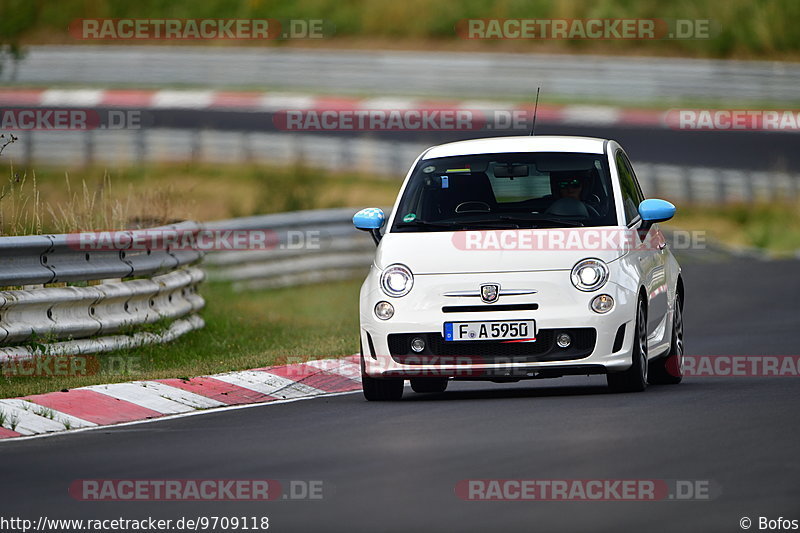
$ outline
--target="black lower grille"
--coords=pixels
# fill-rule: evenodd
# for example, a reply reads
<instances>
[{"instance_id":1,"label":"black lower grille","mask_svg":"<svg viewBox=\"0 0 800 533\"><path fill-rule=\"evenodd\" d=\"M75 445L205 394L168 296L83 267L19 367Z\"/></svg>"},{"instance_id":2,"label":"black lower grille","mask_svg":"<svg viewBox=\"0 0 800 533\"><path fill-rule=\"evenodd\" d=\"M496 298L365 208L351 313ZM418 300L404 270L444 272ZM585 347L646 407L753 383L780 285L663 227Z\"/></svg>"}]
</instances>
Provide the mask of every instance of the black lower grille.
<instances>
[{"instance_id":1,"label":"black lower grille","mask_svg":"<svg viewBox=\"0 0 800 533\"><path fill-rule=\"evenodd\" d=\"M615 338L612 350L612 353L615 353L621 350L623 345L625 333L625 324L622 324L618 329Z\"/></svg>"},{"instance_id":2,"label":"black lower grille","mask_svg":"<svg viewBox=\"0 0 800 533\"><path fill-rule=\"evenodd\" d=\"M596 330L592 328L573 328L569 329L542 329L537 332L537 340L533 342L467 341L445 342L441 334L437 332L392 334L388 335L388 346L393 360L402 364L415 365L491 364L574 360L588 357L594 349L596 341ZM567 333L573 339L569 348L559 348L555 343L556 334ZM417 354L411 350L411 340L418 337L425 341L425 349Z\"/></svg>"}]
</instances>

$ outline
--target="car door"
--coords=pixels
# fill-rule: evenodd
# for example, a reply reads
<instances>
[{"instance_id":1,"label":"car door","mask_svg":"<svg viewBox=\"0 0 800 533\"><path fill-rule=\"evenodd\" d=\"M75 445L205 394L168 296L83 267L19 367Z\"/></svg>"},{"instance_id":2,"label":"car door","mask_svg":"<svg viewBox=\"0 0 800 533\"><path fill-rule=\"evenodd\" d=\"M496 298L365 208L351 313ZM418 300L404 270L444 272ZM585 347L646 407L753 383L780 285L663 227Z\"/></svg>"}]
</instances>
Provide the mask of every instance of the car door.
<instances>
[{"instance_id":1,"label":"car door","mask_svg":"<svg viewBox=\"0 0 800 533\"><path fill-rule=\"evenodd\" d=\"M651 229L645 242L633 252L639 265L648 299L648 350L661 351L666 329L666 319L668 307L665 243L656 223ZM618 171L627 226L632 229L639 229L643 223L637 209L644 197L630 161L622 150L618 150L615 158Z\"/></svg>"}]
</instances>

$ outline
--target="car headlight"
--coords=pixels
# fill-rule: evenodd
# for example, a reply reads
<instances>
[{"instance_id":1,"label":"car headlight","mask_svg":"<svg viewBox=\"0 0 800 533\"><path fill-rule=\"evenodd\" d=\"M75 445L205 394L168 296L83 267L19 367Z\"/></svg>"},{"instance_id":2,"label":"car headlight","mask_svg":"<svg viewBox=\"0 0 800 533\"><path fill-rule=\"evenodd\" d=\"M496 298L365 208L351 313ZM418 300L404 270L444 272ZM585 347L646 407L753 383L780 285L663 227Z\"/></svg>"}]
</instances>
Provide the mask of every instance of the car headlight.
<instances>
[{"instance_id":1,"label":"car headlight","mask_svg":"<svg viewBox=\"0 0 800 533\"><path fill-rule=\"evenodd\" d=\"M377 303L374 309L374 312L377 317L382 320L389 320L394 315L394 309L390 302L382 301Z\"/></svg>"},{"instance_id":2,"label":"car headlight","mask_svg":"<svg viewBox=\"0 0 800 533\"><path fill-rule=\"evenodd\" d=\"M401 264L394 264L386 268L381 275L380 281L382 290L390 297L400 297L406 295L411 289L413 285L413 276L409 268Z\"/></svg>"},{"instance_id":3,"label":"car headlight","mask_svg":"<svg viewBox=\"0 0 800 533\"><path fill-rule=\"evenodd\" d=\"M581 291L590 292L600 289L608 279L609 271L607 266L602 260L593 258L580 261L573 267L571 274L571 280L574 286Z\"/></svg>"}]
</instances>

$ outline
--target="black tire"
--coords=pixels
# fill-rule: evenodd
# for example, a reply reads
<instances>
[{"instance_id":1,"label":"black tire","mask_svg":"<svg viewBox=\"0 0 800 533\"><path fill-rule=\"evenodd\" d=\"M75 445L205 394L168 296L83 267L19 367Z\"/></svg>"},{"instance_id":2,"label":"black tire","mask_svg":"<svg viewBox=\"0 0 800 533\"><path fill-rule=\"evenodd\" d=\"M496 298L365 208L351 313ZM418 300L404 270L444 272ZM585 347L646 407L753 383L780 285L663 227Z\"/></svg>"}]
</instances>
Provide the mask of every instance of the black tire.
<instances>
[{"instance_id":1,"label":"black tire","mask_svg":"<svg viewBox=\"0 0 800 533\"><path fill-rule=\"evenodd\" d=\"M667 356L655 360L651 362L649 371L648 380L650 384L679 384L682 380L685 348L684 347L684 340L682 310L682 301L679 294L675 302L675 307L673 319L672 336L670 350Z\"/></svg>"},{"instance_id":2,"label":"black tire","mask_svg":"<svg viewBox=\"0 0 800 533\"><path fill-rule=\"evenodd\" d=\"M412 389L418 393L441 393L446 390L448 383L448 378L444 377L439 378L411 378L410 381Z\"/></svg>"},{"instance_id":3,"label":"black tire","mask_svg":"<svg viewBox=\"0 0 800 533\"><path fill-rule=\"evenodd\" d=\"M368 401L396 401L402 399L404 384L404 380L400 378L386 378L382 379L369 377L369 376L362 374L362 388L364 396Z\"/></svg>"},{"instance_id":4,"label":"black tire","mask_svg":"<svg viewBox=\"0 0 800 533\"><path fill-rule=\"evenodd\" d=\"M644 301L639 299L637 306L632 355L632 365L626 370L621 372L609 373L607 377L608 386L615 392L640 392L646 390L648 375L647 348L647 316Z\"/></svg>"}]
</instances>

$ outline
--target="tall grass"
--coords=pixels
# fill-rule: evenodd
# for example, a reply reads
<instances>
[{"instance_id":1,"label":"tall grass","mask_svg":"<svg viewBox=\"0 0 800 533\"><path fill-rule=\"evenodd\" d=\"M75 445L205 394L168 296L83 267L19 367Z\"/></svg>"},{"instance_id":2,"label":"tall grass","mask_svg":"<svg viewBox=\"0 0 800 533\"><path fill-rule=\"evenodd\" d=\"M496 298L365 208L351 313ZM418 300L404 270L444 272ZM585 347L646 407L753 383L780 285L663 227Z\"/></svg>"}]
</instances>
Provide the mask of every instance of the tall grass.
<instances>
[{"instance_id":1,"label":"tall grass","mask_svg":"<svg viewBox=\"0 0 800 533\"><path fill-rule=\"evenodd\" d=\"M63 190L50 201L43 199L43 191L38 181L35 171L16 171L12 163L7 179L0 187L0 235L24 235L48 233L65 233L100 229L105 230L116 230L171 222L170 214L172 207L170 200L164 197L163 191L144 191L138 194L129 193L119 197L112 195L110 176L105 172L97 185L91 185L83 178L74 189L68 172L64 174ZM149 213L144 219L134 213Z\"/></svg>"},{"instance_id":2,"label":"tall grass","mask_svg":"<svg viewBox=\"0 0 800 533\"><path fill-rule=\"evenodd\" d=\"M0 235L12 235L139 228L148 227L189 219L204 221L269 213L332 207L358 207L389 204L395 198L400 181L367 175L328 172L299 165L284 167L182 163L109 169L100 167L75 170L45 166L24 170L11 165L0 167Z\"/></svg>"},{"instance_id":3,"label":"tall grass","mask_svg":"<svg viewBox=\"0 0 800 533\"><path fill-rule=\"evenodd\" d=\"M738 246L754 247L770 251L778 255L793 255L800 251L800 203L796 200L787 199L769 203L733 204L722 206L682 206L670 224L683 229L706 230L711 237Z\"/></svg>"}]
</instances>

